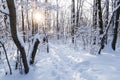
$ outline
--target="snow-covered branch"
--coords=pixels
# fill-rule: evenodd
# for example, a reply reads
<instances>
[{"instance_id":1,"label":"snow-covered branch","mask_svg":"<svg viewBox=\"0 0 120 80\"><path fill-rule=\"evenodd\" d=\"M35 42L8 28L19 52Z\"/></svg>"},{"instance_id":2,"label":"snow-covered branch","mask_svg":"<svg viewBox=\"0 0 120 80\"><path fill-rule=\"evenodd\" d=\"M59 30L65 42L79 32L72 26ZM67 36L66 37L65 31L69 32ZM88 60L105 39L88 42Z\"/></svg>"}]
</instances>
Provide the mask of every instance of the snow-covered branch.
<instances>
[{"instance_id":1,"label":"snow-covered branch","mask_svg":"<svg viewBox=\"0 0 120 80\"><path fill-rule=\"evenodd\" d=\"M106 29L104 33L101 38L101 42L100 40L101 44L103 42L105 37L107 34L109 28L112 21L112 19L114 15L114 14L120 7L120 3L113 11L108 23L106 27ZM98 52L100 54L102 47L101 45L100 48Z\"/></svg>"},{"instance_id":2,"label":"snow-covered branch","mask_svg":"<svg viewBox=\"0 0 120 80\"><path fill-rule=\"evenodd\" d=\"M108 24L104 33L102 38L106 36L105 35L107 34L109 28L112 21L112 19L114 15L115 11L117 11L120 7L120 3L113 11L108 23Z\"/></svg>"},{"instance_id":3,"label":"snow-covered branch","mask_svg":"<svg viewBox=\"0 0 120 80\"><path fill-rule=\"evenodd\" d=\"M9 16L9 14L5 12L4 13L1 9L0 12L1 13Z\"/></svg>"}]
</instances>

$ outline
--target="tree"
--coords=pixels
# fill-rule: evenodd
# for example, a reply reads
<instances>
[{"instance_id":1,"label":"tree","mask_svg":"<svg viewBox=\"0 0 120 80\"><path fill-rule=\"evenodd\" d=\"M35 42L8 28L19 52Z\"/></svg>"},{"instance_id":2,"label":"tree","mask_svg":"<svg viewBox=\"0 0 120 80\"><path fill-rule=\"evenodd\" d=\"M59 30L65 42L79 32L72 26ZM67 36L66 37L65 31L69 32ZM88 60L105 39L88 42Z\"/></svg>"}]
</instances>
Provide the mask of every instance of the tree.
<instances>
[{"instance_id":1,"label":"tree","mask_svg":"<svg viewBox=\"0 0 120 80\"><path fill-rule=\"evenodd\" d=\"M31 48L33 48L30 54L31 54L30 57L30 64L33 64L35 59L36 54L38 46L40 42L39 39L35 38L33 42L33 47Z\"/></svg>"},{"instance_id":2,"label":"tree","mask_svg":"<svg viewBox=\"0 0 120 80\"><path fill-rule=\"evenodd\" d=\"M23 37L24 43L25 41L25 32L24 19L24 15L23 4L22 5L23 1L24 0L21 0L21 8L22 20L22 25Z\"/></svg>"},{"instance_id":3,"label":"tree","mask_svg":"<svg viewBox=\"0 0 120 80\"><path fill-rule=\"evenodd\" d=\"M104 27L106 28L108 23L109 13L109 0L106 0L105 3L105 22ZM107 45L107 34L105 37L105 42Z\"/></svg>"},{"instance_id":4,"label":"tree","mask_svg":"<svg viewBox=\"0 0 120 80\"><path fill-rule=\"evenodd\" d=\"M17 47L20 51L20 53L21 55L24 68L24 72L27 74L29 71L29 69L27 61L25 49L21 42L20 42L18 34L17 36L18 33L16 25L16 10L14 2L14 0L6 0L7 2L8 7L9 11L9 15L10 23L11 33L13 40Z\"/></svg>"},{"instance_id":5,"label":"tree","mask_svg":"<svg viewBox=\"0 0 120 80\"><path fill-rule=\"evenodd\" d=\"M97 7L98 11L97 9L98 13L98 24L100 31L99 29L99 34L102 35L103 33L103 24L102 15L101 4L101 0L97 0Z\"/></svg>"},{"instance_id":6,"label":"tree","mask_svg":"<svg viewBox=\"0 0 120 80\"><path fill-rule=\"evenodd\" d=\"M120 6L119 9L115 11L114 16L114 28L113 32L114 30L113 36L112 45L112 49L115 50L116 49L117 37L118 33L119 23L120 11ZM115 0L114 3L115 3L115 7L116 7L120 4L120 0Z\"/></svg>"},{"instance_id":7,"label":"tree","mask_svg":"<svg viewBox=\"0 0 120 80\"><path fill-rule=\"evenodd\" d=\"M72 14L71 19L71 30L72 42L73 44L75 41L75 0L72 0L72 7L71 16Z\"/></svg>"},{"instance_id":8,"label":"tree","mask_svg":"<svg viewBox=\"0 0 120 80\"><path fill-rule=\"evenodd\" d=\"M94 32L93 41L93 45L97 44L96 43L96 36L95 32L96 34L97 22L97 4L96 0L94 0L93 3L93 34Z\"/></svg>"},{"instance_id":9,"label":"tree","mask_svg":"<svg viewBox=\"0 0 120 80\"><path fill-rule=\"evenodd\" d=\"M98 52L100 55L101 50L104 48L104 38L102 39L101 37L103 34L103 24L102 15L101 4L101 0L97 0L97 7L98 11L97 9L98 13L98 21L99 33L100 40L103 40L100 42L102 43L99 43L101 47Z\"/></svg>"},{"instance_id":10,"label":"tree","mask_svg":"<svg viewBox=\"0 0 120 80\"><path fill-rule=\"evenodd\" d=\"M114 20L114 23L117 21L115 20L114 19L116 18L115 13L118 11L120 11L120 5L118 0L117 4L118 2L118 5L113 7L116 7L114 8L108 23L103 35L101 39L100 43L102 43L104 39L107 34L110 27L110 25L113 21ZM117 29L118 31L118 26L117 27L115 25L114 32L115 34L114 35L112 44L113 48L114 51L116 47L115 48L116 44L117 36L118 32ZM99 50L99 54L100 53L102 48L101 49L102 45ZM113 2L116 3L116 2L117 1ZM119 17L119 16L118 15L118 17ZM118 19L118 18L117 17L117 19ZM118 25L118 22L117 24Z\"/></svg>"},{"instance_id":11,"label":"tree","mask_svg":"<svg viewBox=\"0 0 120 80\"><path fill-rule=\"evenodd\" d=\"M59 32L60 28L59 30L59 11L57 9L57 24L56 22L57 26L57 39L59 40L60 37ZM58 6L58 0L56 0L57 4L57 8Z\"/></svg>"}]
</instances>

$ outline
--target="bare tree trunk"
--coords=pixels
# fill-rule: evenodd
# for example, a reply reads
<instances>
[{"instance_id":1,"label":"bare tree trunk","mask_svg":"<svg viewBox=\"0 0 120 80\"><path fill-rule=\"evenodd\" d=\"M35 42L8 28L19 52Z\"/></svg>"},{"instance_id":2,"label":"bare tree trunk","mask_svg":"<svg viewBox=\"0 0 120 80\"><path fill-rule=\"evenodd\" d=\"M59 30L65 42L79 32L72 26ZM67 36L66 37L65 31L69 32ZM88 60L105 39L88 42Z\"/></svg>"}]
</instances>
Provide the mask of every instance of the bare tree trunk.
<instances>
[{"instance_id":1,"label":"bare tree trunk","mask_svg":"<svg viewBox=\"0 0 120 80\"><path fill-rule=\"evenodd\" d=\"M115 50L116 48L117 38L119 25L119 20L118 22L120 15L119 17L120 13L120 8L115 12L114 16L115 20L114 18L114 32L112 44L112 49ZM117 6L120 4L120 0L116 0L115 2Z\"/></svg>"},{"instance_id":2,"label":"bare tree trunk","mask_svg":"<svg viewBox=\"0 0 120 80\"><path fill-rule=\"evenodd\" d=\"M16 11L15 7L14 0L6 0L7 2L8 7L9 11L10 25L11 29L11 33L13 40L17 47L20 51L21 57L22 55L22 60L24 68L25 73L27 74L29 71L28 62L27 64L26 54L24 46L23 47L18 38L16 24Z\"/></svg>"},{"instance_id":3,"label":"bare tree trunk","mask_svg":"<svg viewBox=\"0 0 120 80\"><path fill-rule=\"evenodd\" d=\"M109 0L106 0L105 3L105 29L107 27L109 15ZM106 33L105 40L106 45L107 43L107 35Z\"/></svg>"},{"instance_id":4,"label":"bare tree trunk","mask_svg":"<svg viewBox=\"0 0 120 80\"><path fill-rule=\"evenodd\" d=\"M29 20L29 16L28 9L26 14L27 16L26 21L27 19L27 27L29 31L30 29L30 25ZM28 0L27 1L27 8L28 6L28 2L29 4Z\"/></svg>"},{"instance_id":5,"label":"bare tree trunk","mask_svg":"<svg viewBox=\"0 0 120 80\"><path fill-rule=\"evenodd\" d=\"M75 0L72 0L72 7L71 16L72 14L71 21L72 19L71 24L71 31L72 41L73 45L75 41Z\"/></svg>"},{"instance_id":6,"label":"bare tree trunk","mask_svg":"<svg viewBox=\"0 0 120 80\"><path fill-rule=\"evenodd\" d=\"M49 53L49 39L47 34L46 33L46 29L43 29L43 33L45 34L45 37L47 45L47 53ZM50 17L47 15L49 14L47 10L45 10L45 26L48 27L48 18L46 17ZM58 39L59 37L59 29L58 22L58 18L57 20L57 25L58 35ZM45 0L46 4L48 1L49 0ZM58 17L58 12L57 14L57 19Z\"/></svg>"},{"instance_id":7,"label":"bare tree trunk","mask_svg":"<svg viewBox=\"0 0 120 80\"><path fill-rule=\"evenodd\" d=\"M25 41L25 35L24 22L24 15L23 8L23 4L21 4L21 8L22 18L22 25L23 37L24 43ZM21 3L23 3L23 0L21 0Z\"/></svg>"},{"instance_id":8,"label":"bare tree trunk","mask_svg":"<svg viewBox=\"0 0 120 80\"><path fill-rule=\"evenodd\" d=\"M37 38L34 44L33 42L33 47L30 57L30 64L34 64L35 57L37 50L38 47L40 42Z\"/></svg>"},{"instance_id":9,"label":"bare tree trunk","mask_svg":"<svg viewBox=\"0 0 120 80\"><path fill-rule=\"evenodd\" d=\"M32 19L32 36L36 35L35 34L35 27L34 22L33 11L31 15Z\"/></svg>"},{"instance_id":10,"label":"bare tree trunk","mask_svg":"<svg viewBox=\"0 0 120 80\"><path fill-rule=\"evenodd\" d=\"M103 35L103 24L102 15L101 4L101 0L97 0L98 13L98 25L100 30L99 31L100 36L102 33Z\"/></svg>"},{"instance_id":11,"label":"bare tree trunk","mask_svg":"<svg viewBox=\"0 0 120 80\"><path fill-rule=\"evenodd\" d=\"M57 9L57 39L59 40L60 37L59 32L59 19L58 21L59 15L58 16L59 13ZM58 5L58 0L57 1L57 7Z\"/></svg>"},{"instance_id":12,"label":"bare tree trunk","mask_svg":"<svg viewBox=\"0 0 120 80\"><path fill-rule=\"evenodd\" d=\"M93 39L93 45L97 44L96 43L96 34L97 22L97 4L96 0L94 0L93 5L93 31L94 29L93 34L94 32Z\"/></svg>"},{"instance_id":13,"label":"bare tree trunk","mask_svg":"<svg viewBox=\"0 0 120 80\"><path fill-rule=\"evenodd\" d=\"M120 4L117 6L116 7L113 11L111 17L112 18L110 18L105 31L100 42L102 42L104 38L108 32L109 28L110 28L110 24L112 24L115 12L119 10L120 10ZM100 48L98 53L102 52L101 51L101 46Z\"/></svg>"},{"instance_id":14,"label":"bare tree trunk","mask_svg":"<svg viewBox=\"0 0 120 80\"><path fill-rule=\"evenodd\" d=\"M101 37L103 34L103 24L102 15L101 4L101 0L97 0L97 4L98 12L98 20L99 32L100 40L102 40L100 44L101 47L98 53L100 54L101 51L104 47L104 39L101 38Z\"/></svg>"}]
</instances>

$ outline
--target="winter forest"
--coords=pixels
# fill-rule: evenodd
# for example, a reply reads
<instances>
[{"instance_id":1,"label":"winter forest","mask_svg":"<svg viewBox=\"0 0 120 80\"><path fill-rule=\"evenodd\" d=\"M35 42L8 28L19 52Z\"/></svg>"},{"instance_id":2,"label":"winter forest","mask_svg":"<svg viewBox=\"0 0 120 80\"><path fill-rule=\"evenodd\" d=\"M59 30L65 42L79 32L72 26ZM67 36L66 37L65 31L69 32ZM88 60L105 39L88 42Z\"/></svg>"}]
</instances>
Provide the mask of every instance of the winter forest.
<instances>
[{"instance_id":1,"label":"winter forest","mask_svg":"<svg viewBox=\"0 0 120 80\"><path fill-rule=\"evenodd\" d=\"M120 80L120 22L120 0L0 0L0 80Z\"/></svg>"}]
</instances>

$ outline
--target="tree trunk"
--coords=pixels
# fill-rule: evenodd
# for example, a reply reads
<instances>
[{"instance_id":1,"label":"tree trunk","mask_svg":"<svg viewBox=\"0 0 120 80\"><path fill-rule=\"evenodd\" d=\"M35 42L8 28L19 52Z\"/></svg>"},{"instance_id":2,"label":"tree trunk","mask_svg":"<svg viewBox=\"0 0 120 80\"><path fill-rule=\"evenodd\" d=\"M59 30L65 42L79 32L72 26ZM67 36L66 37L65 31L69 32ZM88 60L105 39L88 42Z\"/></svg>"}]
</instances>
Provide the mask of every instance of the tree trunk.
<instances>
[{"instance_id":1,"label":"tree trunk","mask_svg":"<svg viewBox=\"0 0 120 80\"><path fill-rule=\"evenodd\" d=\"M75 0L72 0L72 9L71 13L72 17L71 18L71 31L72 41L73 45L75 41Z\"/></svg>"},{"instance_id":2,"label":"tree trunk","mask_svg":"<svg viewBox=\"0 0 120 80\"><path fill-rule=\"evenodd\" d=\"M58 16L59 12L57 9L57 37L58 41L60 37L59 34L59 19L58 21L59 15ZM58 0L57 1L57 7L58 5Z\"/></svg>"},{"instance_id":3,"label":"tree trunk","mask_svg":"<svg viewBox=\"0 0 120 80\"><path fill-rule=\"evenodd\" d=\"M106 0L105 3L105 25L104 25L106 29L108 23L109 13L109 0ZM106 45L107 43L107 35L106 33L105 40Z\"/></svg>"},{"instance_id":4,"label":"tree trunk","mask_svg":"<svg viewBox=\"0 0 120 80\"><path fill-rule=\"evenodd\" d=\"M23 37L24 43L25 41L25 35L24 22L24 15L23 8L23 4L21 4L21 8L22 20L22 25ZM21 0L21 3L23 3L23 0Z\"/></svg>"},{"instance_id":5,"label":"tree trunk","mask_svg":"<svg viewBox=\"0 0 120 80\"><path fill-rule=\"evenodd\" d=\"M26 18L27 22L27 26L28 30L30 30L30 26L29 19L29 12L28 14L29 10L28 9L26 15L28 16ZM27 1L27 8L29 3L28 0Z\"/></svg>"},{"instance_id":6,"label":"tree trunk","mask_svg":"<svg viewBox=\"0 0 120 80\"><path fill-rule=\"evenodd\" d=\"M101 36L103 35L103 24L102 15L101 4L101 0L97 0L97 4L98 12L98 20L99 32L100 39L101 43L99 43L101 47L99 51L99 55L101 51L104 47L104 37L102 40Z\"/></svg>"},{"instance_id":7,"label":"tree trunk","mask_svg":"<svg viewBox=\"0 0 120 80\"><path fill-rule=\"evenodd\" d=\"M37 50L38 47L40 42L37 38L34 44L33 42L33 47L30 57L30 64L34 64L34 61Z\"/></svg>"},{"instance_id":8,"label":"tree trunk","mask_svg":"<svg viewBox=\"0 0 120 80\"><path fill-rule=\"evenodd\" d=\"M9 11L10 25L11 29L11 33L13 40L17 47L20 51L20 52L22 59L23 64L25 73L27 74L29 71L28 62L27 64L26 54L24 46L23 47L18 38L16 24L16 11L15 7L14 0L7 0L7 3Z\"/></svg>"},{"instance_id":9,"label":"tree trunk","mask_svg":"<svg viewBox=\"0 0 120 80\"><path fill-rule=\"evenodd\" d=\"M102 35L103 33L103 24L102 15L101 4L101 0L97 0L97 2L98 6L97 4L98 10L98 24L100 31L99 29L99 34Z\"/></svg>"},{"instance_id":10,"label":"tree trunk","mask_svg":"<svg viewBox=\"0 0 120 80\"><path fill-rule=\"evenodd\" d=\"M35 34L35 29L34 20L33 11L31 15L32 19L32 36L36 35Z\"/></svg>"},{"instance_id":11,"label":"tree trunk","mask_svg":"<svg viewBox=\"0 0 120 80\"><path fill-rule=\"evenodd\" d=\"M118 22L120 13L120 8L115 12L114 16L115 20L114 18L114 32L112 44L112 49L115 50L116 49L117 37L118 33L119 21ZM120 0L117 0L116 3L117 7L120 3Z\"/></svg>"},{"instance_id":12,"label":"tree trunk","mask_svg":"<svg viewBox=\"0 0 120 80\"><path fill-rule=\"evenodd\" d=\"M97 4L96 0L94 0L93 5L93 35L94 33L93 38L93 45L97 44L96 43L96 34L97 22Z\"/></svg>"}]
</instances>

